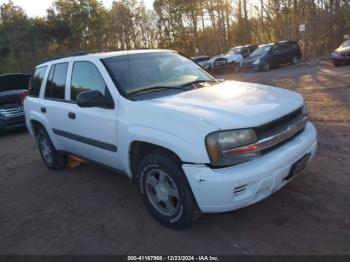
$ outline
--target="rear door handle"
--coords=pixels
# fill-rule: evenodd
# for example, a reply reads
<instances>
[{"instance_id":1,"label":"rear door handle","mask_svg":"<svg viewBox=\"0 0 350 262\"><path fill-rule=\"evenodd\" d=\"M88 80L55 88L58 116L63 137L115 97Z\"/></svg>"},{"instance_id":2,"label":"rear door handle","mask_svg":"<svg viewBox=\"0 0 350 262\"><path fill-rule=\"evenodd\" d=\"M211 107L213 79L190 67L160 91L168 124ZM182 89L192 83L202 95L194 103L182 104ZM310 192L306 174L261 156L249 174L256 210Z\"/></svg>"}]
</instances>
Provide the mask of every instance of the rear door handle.
<instances>
[{"instance_id":1,"label":"rear door handle","mask_svg":"<svg viewBox=\"0 0 350 262\"><path fill-rule=\"evenodd\" d=\"M68 116L70 119L75 119L76 117L75 113L71 112L70 113L69 111Z\"/></svg>"},{"instance_id":2,"label":"rear door handle","mask_svg":"<svg viewBox=\"0 0 350 262\"><path fill-rule=\"evenodd\" d=\"M42 113L46 113L47 111L45 107L41 107L41 109L40 109Z\"/></svg>"}]
</instances>

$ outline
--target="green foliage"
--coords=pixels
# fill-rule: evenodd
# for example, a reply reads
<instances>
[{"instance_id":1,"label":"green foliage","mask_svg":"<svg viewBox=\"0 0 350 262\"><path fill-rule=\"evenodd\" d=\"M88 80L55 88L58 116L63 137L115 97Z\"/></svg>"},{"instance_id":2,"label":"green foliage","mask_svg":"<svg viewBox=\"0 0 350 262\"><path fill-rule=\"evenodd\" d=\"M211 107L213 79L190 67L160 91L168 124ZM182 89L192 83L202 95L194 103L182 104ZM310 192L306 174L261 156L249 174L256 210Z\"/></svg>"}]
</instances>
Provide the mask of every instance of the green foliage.
<instances>
[{"instance_id":1,"label":"green foliage","mask_svg":"<svg viewBox=\"0 0 350 262\"><path fill-rule=\"evenodd\" d=\"M33 18L28 17L23 10L9 1L0 6L0 73L15 72L31 72L34 66L48 57L63 53L82 50L89 51L104 51L143 48L167 48L176 50L188 55L202 54L213 55L226 52L229 48L238 45L252 43L263 43L286 39L302 40L306 56L312 56L329 52L341 42L344 35L350 33L350 0L192 0L154 0L154 10L147 10L142 0L118 0L114 1L110 10L106 9L100 0L55 0L45 17ZM301 33L297 30L301 23L306 24L306 31Z\"/></svg>"}]
</instances>

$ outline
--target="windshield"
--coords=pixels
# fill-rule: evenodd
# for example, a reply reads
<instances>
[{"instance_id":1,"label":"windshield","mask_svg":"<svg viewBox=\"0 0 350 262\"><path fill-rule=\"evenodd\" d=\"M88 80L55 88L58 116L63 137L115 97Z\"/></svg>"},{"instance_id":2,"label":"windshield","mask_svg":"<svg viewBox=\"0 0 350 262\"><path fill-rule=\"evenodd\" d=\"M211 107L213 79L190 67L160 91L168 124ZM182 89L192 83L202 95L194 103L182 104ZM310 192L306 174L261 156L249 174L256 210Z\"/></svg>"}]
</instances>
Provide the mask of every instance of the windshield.
<instances>
[{"instance_id":1,"label":"windshield","mask_svg":"<svg viewBox=\"0 0 350 262\"><path fill-rule=\"evenodd\" d=\"M350 40L346 40L346 41L342 43L341 47L350 47Z\"/></svg>"},{"instance_id":2,"label":"windshield","mask_svg":"<svg viewBox=\"0 0 350 262\"><path fill-rule=\"evenodd\" d=\"M262 56L264 55L271 49L272 45L272 44L268 45L262 45L260 46L254 51L250 54L250 57L257 56Z\"/></svg>"},{"instance_id":3,"label":"windshield","mask_svg":"<svg viewBox=\"0 0 350 262\"><path fill-rule=\"evenodd\" d=\"M213 81L215 79L207 73L196 64L190 60L174 52L151 52L153 53L132 54L102 59L112 77L117 83L118 87L122 89L121 92L127 95L141 90L154 89L154 87L173 87L175 88L196 81Z\"/></svg>"},{"instance_id":4,"label":"windshield","mask_svg":"<svg viewBox=\"0 0 350 262\"><path fill-rule=\"evenodd\" d=\"M237 55L241 53L241 48L234 48L230 49L226 55Z\"/></svg>"}]
</instances>

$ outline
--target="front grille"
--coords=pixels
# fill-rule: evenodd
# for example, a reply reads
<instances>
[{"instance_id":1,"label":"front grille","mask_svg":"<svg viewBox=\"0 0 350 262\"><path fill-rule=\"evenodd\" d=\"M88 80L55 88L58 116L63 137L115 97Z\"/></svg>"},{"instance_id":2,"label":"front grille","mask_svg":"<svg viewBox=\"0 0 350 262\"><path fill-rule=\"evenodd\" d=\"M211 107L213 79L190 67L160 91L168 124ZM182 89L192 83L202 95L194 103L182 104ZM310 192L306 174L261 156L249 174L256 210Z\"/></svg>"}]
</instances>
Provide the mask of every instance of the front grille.
<instances>
[{"instance_id":1,"label":"front grille","mask_svg":"<svg viewBox=\"0 0 350 262\"><path fill-rule=\"evenodd\" d=\"M258 127L255 130L258 139L257 143L260 149L260 154L265 154L283 145L297 136L302 133L304 129L307 122L307 116L303 112L302 107L278 119Z\"/></svg>"},{"instance_id":2,"label":"front grille","mask_svg":"<svg viewBox=\"0 0 350 262\"><path fill-rule=\"evenodd\" d=\"M0 109L0 115L2 115L6 117L13 117L20 116L24 115L24 112L22 107L16 107L14 108L4 109Z\"/></svg>"},{"instance_id":3,"label":"front grille","mask_svg":"<svg viewBox=\"0 0 350 262\"><path fill-rule=\"evenodd\" d=\"M257 136L258 140L261 140L275 135L285 130L291 125L304 117L302 107L284 116L273 121L258 127L254 129Z\"/></svg>"}]
</instances>

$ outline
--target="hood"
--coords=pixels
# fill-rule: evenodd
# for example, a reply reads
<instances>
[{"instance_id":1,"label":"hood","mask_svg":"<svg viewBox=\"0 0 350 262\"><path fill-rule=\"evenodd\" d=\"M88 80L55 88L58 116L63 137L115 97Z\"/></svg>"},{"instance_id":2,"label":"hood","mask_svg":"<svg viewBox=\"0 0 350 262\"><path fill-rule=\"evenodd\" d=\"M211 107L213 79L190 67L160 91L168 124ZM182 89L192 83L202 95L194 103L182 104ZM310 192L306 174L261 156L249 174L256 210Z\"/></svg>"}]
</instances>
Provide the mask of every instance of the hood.
<instances>
[{"instance_id":1,"label":"hood","mask_svg":"<svg viewBox=\"0 0 350 262\"><path fill-rule=\"evenodd\" d=\"M335 52L340 52L341 53L346 52L350 52L350 46L346 47L340 47L335 50Z\"/></svg>"},{"instance_id":2,"label":"hood","mask_svg":"<svg viewBox=\"0 0 350 262\"><path fill-rule=\"evenodd\" d=\"M303 97L299 94L287 90L265 85L241 82L233 81L227 81L218 84L181 93L174 95L149 100L146 102L165 108L170 109L196 117L200 120L208 122L218 127L218 129L229 129L255 127L267 123L283 116L299 108L304 105Z\"/></svg>"}]
</instances>

